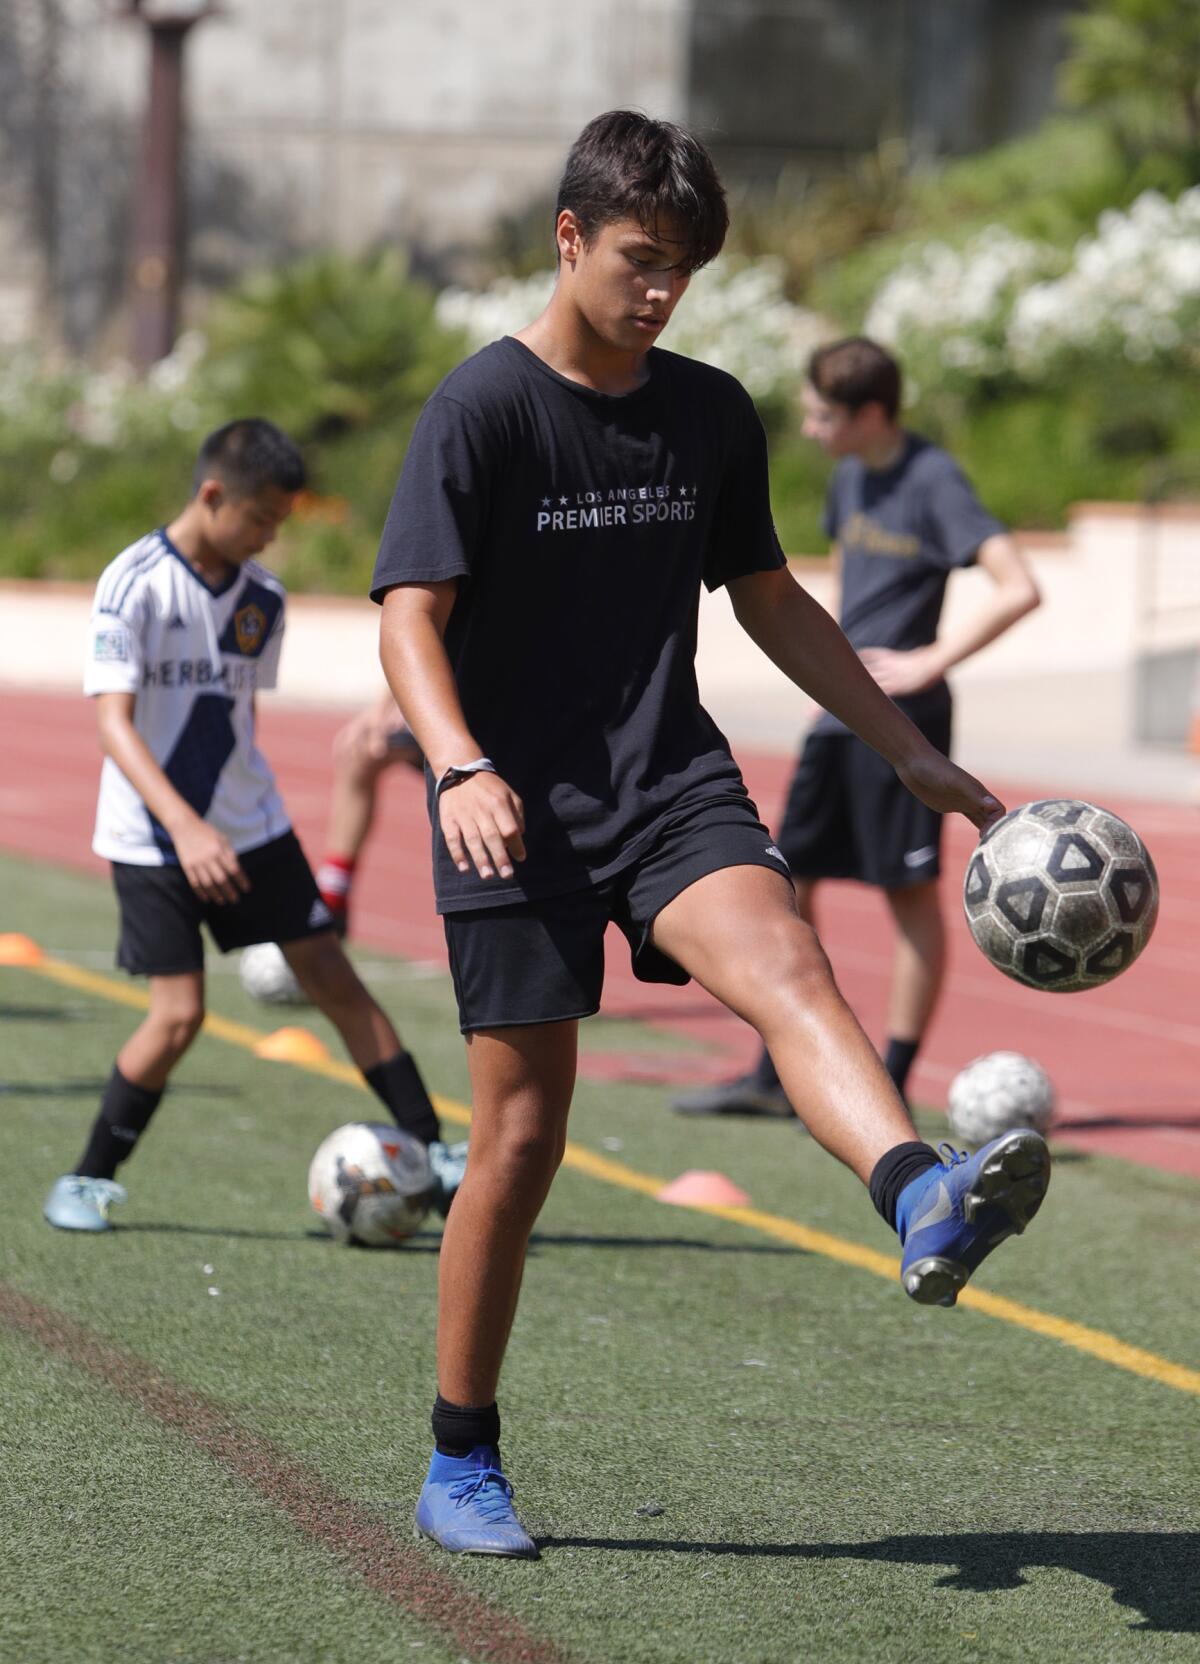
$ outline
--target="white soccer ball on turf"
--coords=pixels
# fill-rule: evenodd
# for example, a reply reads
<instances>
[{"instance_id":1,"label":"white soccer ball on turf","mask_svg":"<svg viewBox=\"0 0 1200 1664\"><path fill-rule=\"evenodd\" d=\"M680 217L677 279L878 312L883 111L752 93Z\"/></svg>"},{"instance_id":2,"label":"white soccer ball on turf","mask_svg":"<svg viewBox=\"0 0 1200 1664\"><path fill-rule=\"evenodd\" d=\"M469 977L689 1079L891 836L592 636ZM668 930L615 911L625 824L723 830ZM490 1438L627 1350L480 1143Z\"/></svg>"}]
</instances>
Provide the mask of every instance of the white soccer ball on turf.
<instances>
[{"instance_id":1,"label":"white soccer ball on turf","mask_svg":"<svg viewBox=\"0 0 1200 1664\"><path fill-rule=\"evenodd\" d=\"M1035 1061L1014 1051L997 1051L971 1061L952 1081L948 1096L948 1114L951 1131L960 1142L975 1148L1017 1127L1030 1127L1043 1132L1050 1126L1055 1110L1055 1092L1049 1077Z\"/></svg>"},{"instance_id":2,"label":"white soccer ball on turf","mask_svg":"<svg viewBox=\"0 0 1200 1664\"><path fill-rule=\"evenodd\" d=\"M435 1182L424 1144L391 1124L359 1123L344 1124L329 1135L316 1150L308 1173L308 1193L313 1208L335 1240L366 1246L395 1247L414 1234L426 1216Z\"/></svg>"},{"instance_id":3,"label":"white soccer ball on turf","mask_svg":"<svg viewBox=\"0 0 1200 1664\"><path fill-rule=\"evenodd\" d=\"M270 941L248 947L242 951L239 969L240 980L246 993L262 1003L274 1005L305 1005L310 1003L278 945Z\"/></svg>"}]
</instances>

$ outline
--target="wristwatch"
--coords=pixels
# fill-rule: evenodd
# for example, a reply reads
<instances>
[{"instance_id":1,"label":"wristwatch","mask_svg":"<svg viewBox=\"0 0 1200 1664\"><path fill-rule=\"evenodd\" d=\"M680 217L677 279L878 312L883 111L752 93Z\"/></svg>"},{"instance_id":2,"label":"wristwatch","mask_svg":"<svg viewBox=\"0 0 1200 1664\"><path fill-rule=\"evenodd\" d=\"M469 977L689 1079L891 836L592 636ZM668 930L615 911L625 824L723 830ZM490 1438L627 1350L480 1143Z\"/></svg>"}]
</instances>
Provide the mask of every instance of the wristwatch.
<instances>
[{"instance_id":1,"label":"wristwatch","mask_svg":"<svg viewBox=\"0 0 1200 1664\"><path fill-rule=\"evenodd\" d=\"M482 772L497 774L498 770L489 758L480 757L466 763L447 767L436 783L435 798L440 796L444 790L457 784L475 774Z\"/></svg>"}]
</instances>

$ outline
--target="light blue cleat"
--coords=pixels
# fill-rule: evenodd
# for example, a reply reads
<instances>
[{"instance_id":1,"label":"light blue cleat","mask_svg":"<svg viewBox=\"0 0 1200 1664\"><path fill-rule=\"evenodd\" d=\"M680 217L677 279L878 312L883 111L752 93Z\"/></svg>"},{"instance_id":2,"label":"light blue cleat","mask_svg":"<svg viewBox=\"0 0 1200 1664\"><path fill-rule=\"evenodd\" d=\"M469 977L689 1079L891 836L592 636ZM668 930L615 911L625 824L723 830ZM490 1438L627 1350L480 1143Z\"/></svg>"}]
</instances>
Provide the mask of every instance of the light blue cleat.
<instances>
[{"instance_id":1,"label":"light blue cleat","mask_svg":"<svg viewBox=\"0 0 1200 1664\"><path fill-rule=\"evenodd\" d=\"M428 1474L419 1499L415 1517L416 1535L430 1538L450 1552L539 1559L537 1546L521 1524L512 1506L512 1487L503 1473L497 1448L481 1445L462 1458L445 1455L435 1449Z\"/></svg>"},{"instance_id":2,"label":"light blue cleat","mask_svg":"<svg viewBox=\"0 0 1200 1664\"><path fill-rule=\"evenodd\" d=\"M427 1147L427 1153L435 1184L431 1199L432 1205L443 1218L447 1215L451 1204L465 1173L468 1149L467 1141L450 1145L436 1140Z\"/></svg>"},{"instance_id":3,"label":"light blue cleat","mask_svg":"<svg viewBox=\"0 0 1200 1664\"><path fill-rule=\"evenodd\" d=\"M113 1229L107 1215L111 1205L127 1202L127 1191L114 1180L65 1174L55 1182L43 1206L43 1215L51 1225L64 1230L91 1232L101 1232Z\"/></svg>"}]
</instances>

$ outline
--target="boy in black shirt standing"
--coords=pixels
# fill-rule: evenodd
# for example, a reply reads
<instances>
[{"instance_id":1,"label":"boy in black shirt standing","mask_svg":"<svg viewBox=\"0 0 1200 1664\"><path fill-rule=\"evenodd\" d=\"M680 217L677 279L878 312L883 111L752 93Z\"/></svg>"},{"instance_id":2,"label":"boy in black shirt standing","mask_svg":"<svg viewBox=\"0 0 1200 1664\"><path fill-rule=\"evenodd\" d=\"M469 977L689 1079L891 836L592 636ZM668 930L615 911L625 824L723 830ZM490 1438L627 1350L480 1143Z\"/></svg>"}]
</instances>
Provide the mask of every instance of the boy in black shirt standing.
<instances>
[{"instance_id":1,"label":"boy in black shirt standing","mask_svg":"<svg viewBox=\"0 0 1200 1664\"><path fill-rule=\"evenodd\" d=\"M495 1389L520 1287L527 1240L561 1157L576 1068L577 1020L599 1008L606 922L620 924L642 979L682 984L692 977L757 1027L778 1060L787 1089L813 1135L859 1175L905 1245L902 1282L916 1300L948 1304L986 1252L1030 1218L1047 1187L1048 1155L1038 1134L1021 1131L947 1164L917 1139L901 1099L837 989L814 933L799 917L786 864L759 820L723 737L699 704L694 667L699 585L726 586L741 625L789 676L879 750L929 805L991 826L1003 805L928 743L871 678L834 622L791 580L771 522L764 436L748 394L724 372L653 348L693 272L718 253L728 224L723 193L707 151L677 126L618 110L592 120L571 150L558 198L558 286L543 316L459 366L434 394L417 425L383 537L371 593L383 603L381 656L390 685L429 762L436 887L468 1051L474 1103L470 1165L449 1218L441 1255L435 1450L417 1510L417 1528L452 1551L535 1556L501 1469Z\"/></svg>"},{"instance_id":2,"label":"boy in black shirt standing","mask_svg":"<svg viewBox=\"0 0 1200 1664\"><path fill-rule=\"evenodd\" d=\"M1003 525L983 508L964 474L947 452L898 425L902 376L895 358L871 339L852 338L826 345L814 353L803 393L805 434L839 462L828 491L825 525L840 557L841 627L872 675L938 751L950 753L952 699L944 673L992 641L1038 604L1039 594L1026 562ZM942 815L908 791L888 762L827 710L810 729L791 785L777 841L792 870L801 917L815 925L814 888L821 879L856 879L884 890L897 930L888 1013L884 1065L901 1095L940 994L947 954L939 891ZM673 1106L684 1114L784 1114L793 1112L766 1046L749 1076L679 1095ZM948 574L973 563L984 569L994 586L982 606L954 631L938 634Z\"/></svg>"}]
</instances>

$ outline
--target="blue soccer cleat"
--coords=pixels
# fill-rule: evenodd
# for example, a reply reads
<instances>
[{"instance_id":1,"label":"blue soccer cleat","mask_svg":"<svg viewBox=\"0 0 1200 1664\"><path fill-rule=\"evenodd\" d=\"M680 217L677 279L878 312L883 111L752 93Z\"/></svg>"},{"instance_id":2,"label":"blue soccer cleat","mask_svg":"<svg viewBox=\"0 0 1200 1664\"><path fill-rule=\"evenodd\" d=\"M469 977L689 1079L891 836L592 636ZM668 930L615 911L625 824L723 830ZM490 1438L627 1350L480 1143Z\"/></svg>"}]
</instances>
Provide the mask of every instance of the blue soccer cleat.
<instances>
[{"instance_id":1,"label":"blue soccer cleat","mask_svg":"<svg viewBox=\"0 0 1200 1664\"><path fill-rule=\"evenodd\" d=\"M1050 1154L1043 1137L1033 1129L1013 1130L985 1144L973 1157L942 1143L943 1162L923 1173L902 1191L897 1210L897 1226L903 1247L901 1281L905 1290L918 1304L952 1306L972 1272L1001 1241L1023 1231L1040 1206L1050 1181Z\"/></svg>"},{"instance_id":2,"label":"blue soccer cleat","mask_svg":"<svg viewBox=\"0 0 1200 1664\"><path fill-rule=\"evenodd\" d=\"M430 1200L433 1207L443 1218L447 1215L451 1204L465 1174L468 1146L466 1141L450 1145L440 1141L434 1141L427 1148L428 1161L435 1181Z\"/></svg>"},{"instance_id":3,"label":"blue soccer cleat","mask_svg":"<svg viewBox=\"0 0 1200 1664\"><path fill-rule=\"evenodd\" d=\"M101 1232L114 1229L107 1216L111 1205L124 1203L127 1199L127 1190L113 1180L65 1174L56 1181L43 1206L43 1215L50 1224L63 1230Z\"/></svg>"},{"instance_id":4,"label":"blue soccer cleat","mask_svg":"<svg viewBox=\"0 0 1200 1664\"><path fill-rule=\"evenodd\" d=\"M512 1486L502 1472L498 1450L490 1446L478 1446L463 1458L445 1455L435 1449L428 1474L419 1499L415 1517L416 1535L430 1538L450 1552L539 1559L537 1546L522 1526L512 1506Z\"/></svg>"}]
</instances>

